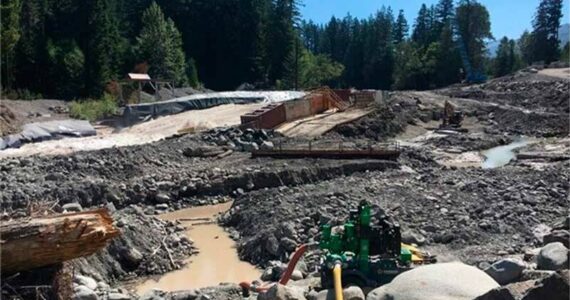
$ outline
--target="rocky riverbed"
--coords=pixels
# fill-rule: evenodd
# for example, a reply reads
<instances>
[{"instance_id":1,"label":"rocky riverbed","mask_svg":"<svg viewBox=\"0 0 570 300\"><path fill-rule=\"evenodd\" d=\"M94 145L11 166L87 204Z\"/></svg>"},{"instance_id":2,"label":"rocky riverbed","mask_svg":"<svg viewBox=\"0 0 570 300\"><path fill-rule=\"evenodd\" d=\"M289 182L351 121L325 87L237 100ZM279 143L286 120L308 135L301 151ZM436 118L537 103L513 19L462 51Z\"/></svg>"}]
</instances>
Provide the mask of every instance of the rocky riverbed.
<instances>
[{"instance_id":1,"label":"rocky riverbed","mask_svg":"<svg viewBox=\"0 0 570 300\"><path fill-rule=\"evenodd\" d=\"M402 152L399 161L250 158L249 150L270 149L278 144L304 145L308 139L282 137L271 131L221 128L199 133L184 134L150 144L77 153L64 156L38 156L0 159L0 205L3 220L28 216L35 204L42 203L57 213L105 206L112 211L114 220L122 235L97 255L72 261L73 299L240 299L242 290L233 282L213 287L175 292L153 291L142 297L135 295L136 284L149 277L182 268L186 260L199 250L185 234L183 223L158 219L160 214L186 208L234 201L232 207L218 221L236 242L239 258L263 269L262 281L278 280L295 248L301 244L319 240L319 226L323 224L341 224L359 200L367 200L399 222L404 240L438 255L441 262L460 261L475 268L442 264L437 272L472 272L492 281L465 294L465 299L504 299L496 296L521 290L552 299L564 294L557 292L550 298L539 288L544 285L554 291L568 285L568 220L569 162L565 160L543 161L539 164L517 161L495 169L482 169L480 165L461 166L441 163L442 155L451 159L467 153L477 153L496 146L508 144L524 135L536 141L528 147L533 151L552 151L570 153L567 135L568 102L561 101L568 90L568 81L525 74L519 74L476 86L454 87L433 92L394 92L386 103L378 103L375 112L359 120L341 126L312 142L316 145L335 145L341 141L352 147L361 148L380 142L401 142ZM317 256L308 254L294 273L294 281L288 286L276 286L258 299L326 299L326 291L318 292ZM25 276L3 278L2 295L23 299L48 294L51 282L34 277L33 272ZM445 100L453 101L466 114L465 133L434 133ZM402 294L396 281L393 286L368 294L369 299L415 299L411 294ZM457 281L439 282L447 291L463 287L458 275ZM364 299L364 291L354 288L344 291L356 299ZM18 287L42 284L45 288L33 290Z\"/></svg>"}]
</instances>

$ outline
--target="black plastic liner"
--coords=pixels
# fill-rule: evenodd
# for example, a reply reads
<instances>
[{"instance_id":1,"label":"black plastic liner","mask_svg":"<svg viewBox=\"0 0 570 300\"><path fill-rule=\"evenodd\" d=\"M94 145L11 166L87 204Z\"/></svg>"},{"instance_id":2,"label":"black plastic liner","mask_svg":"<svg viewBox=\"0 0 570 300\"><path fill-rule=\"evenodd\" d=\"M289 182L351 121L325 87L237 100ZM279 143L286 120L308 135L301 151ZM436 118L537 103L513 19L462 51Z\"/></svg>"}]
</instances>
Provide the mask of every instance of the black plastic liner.
<instances>
[{"instance_id":1,"label":"black plastic liner","mask_svg":"<svg viewBox=\"0 0 570 300\"><path fill-rule=\"evenodd\" d=\"M57 120L44 122L32 123L24 125L21 133L9 135L0 138L0 150L7 148L19 148L22 144L62 138L65 137L80 137L96 135L96 131L92 125L88 121L80 120L70 120Z\"/></svg>"},{"instance_id":2,"label":"black plastic liner","mask_svg":"<svg viewBox=\"0 0 570 300\"><path fill-rule=\"evenodd\" d=\"M186 100L182 99L164 101L160 102L148 103L129 105L125 107L122 117L124 125L127 126L149 119L151 117L165 116L179 113L190 110L204 109L225 104L245 104L262 102L265 98L263 97L215 97L213 98L191 99Z\"/></svg>"}]
</instances>

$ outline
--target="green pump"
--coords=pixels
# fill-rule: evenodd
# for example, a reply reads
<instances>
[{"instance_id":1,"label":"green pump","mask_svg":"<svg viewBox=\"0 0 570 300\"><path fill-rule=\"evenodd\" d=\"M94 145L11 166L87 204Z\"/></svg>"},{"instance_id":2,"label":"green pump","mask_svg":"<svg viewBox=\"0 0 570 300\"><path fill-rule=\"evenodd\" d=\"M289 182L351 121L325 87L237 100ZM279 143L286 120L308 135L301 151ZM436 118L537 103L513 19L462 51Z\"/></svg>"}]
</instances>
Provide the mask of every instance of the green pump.
<instances>
[{"instance_id":1,"label":"green pump","mask_svg":"<svg viewBox=\"0 0 570 300\"><path fill-rule=\"evenodd\" d=\"M370 204L366 201L361 201L356 210L350 210L350 216L344 225L333 228L330 224L321 225L321 237L319 245L324 254L321 264L321 279L323 288L333 288L332 270L335 264L340 263L342 267L342 279L343 285L378 286L389 282L397 275L412 268L412 260L413 254L410 249L416 250L417 254L422 256L420 260L417 255L414 263L428 263L435 262L435 258L427 253L421 253L413 247L408 245L401 245L400 225L381 213L377 214L373 219Z\"/></svg>"}]
</instances>

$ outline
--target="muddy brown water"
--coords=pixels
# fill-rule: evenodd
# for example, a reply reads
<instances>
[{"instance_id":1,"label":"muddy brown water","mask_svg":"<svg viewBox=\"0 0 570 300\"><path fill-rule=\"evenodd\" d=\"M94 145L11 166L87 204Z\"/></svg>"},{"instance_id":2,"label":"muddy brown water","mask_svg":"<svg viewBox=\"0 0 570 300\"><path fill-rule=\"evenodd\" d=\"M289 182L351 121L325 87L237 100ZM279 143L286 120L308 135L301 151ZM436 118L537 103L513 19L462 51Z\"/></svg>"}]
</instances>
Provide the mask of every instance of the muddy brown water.
<instances>
[{"instance_id":1,"label":"muddy brown water","mask_svg":"<svg viewBox=\"0 0 570 300\"><path fill-rule=\"evenodd\" d=\"M158 289L166 291L172 291L206 287L217 285L222 282L231 282L238 283L242 281L251 281L260 278L261 271L250 264L239 259L235 247L235 243L223 229L218 224L190 225L202 221L182 221L182 224L188 228L186 232L187 236L193 240L200 253L189 258L188 264L181 269L164 274L156 280L152 279L147 280L136 288L138 294L141 295L153 289ZM222 204L198 207L185 209L161 215L160 218L166 220L209 218L214 220L217 215L228 210L231 206L231 202Z\"/></svg>"}]
</instances>

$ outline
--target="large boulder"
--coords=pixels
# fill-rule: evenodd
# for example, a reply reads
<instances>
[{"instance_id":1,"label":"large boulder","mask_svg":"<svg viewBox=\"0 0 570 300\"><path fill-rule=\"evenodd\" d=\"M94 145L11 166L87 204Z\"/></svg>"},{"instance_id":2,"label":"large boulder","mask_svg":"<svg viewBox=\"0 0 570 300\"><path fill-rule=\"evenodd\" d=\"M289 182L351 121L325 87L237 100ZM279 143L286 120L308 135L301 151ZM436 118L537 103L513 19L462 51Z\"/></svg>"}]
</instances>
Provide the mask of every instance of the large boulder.
<instances>
[{"instance_id":1,"label":"large boulder","mask_svg":"<svg viewBox=\"0 0 570 300\"><path fill-rule=\"evenodd\" d=\"M562 243L558 242L554 242L546 245L541 249L539 254L537 258L537 265L538 269L545 270L551 270L568 269L568 249Z\"/></svg>"},{"instance_id":2,"label":"large boulder","mask_svg":"<svg viewBox=\"0 0 570 300\"><path fill-rule=\"evenodd\" d=\"M367 300L423 300L427 299L450 300L471 300L499 286L496 281L484 272L474 267L455 262L453 263L445 263L423 266L403 273L397 276L392 282L374 290L368 294Z\"/></svg>"},{"instance_id":3,"label":"large boulder","mask_svg":"<svg viewBox=\"0 0 570 300\"><path fill-rule=\"evenodd\" d=\"M260 293L257 298L259 300L306 300L304 294L303 289L297 287L287 286L279 284L275 284L264 293Z\"/></svg>"},{"instance_id":4,"label":"large boulder","mask_svg":"<svg viewBox=\"0 0 570 300\"><path fill-rule=\"evenodd\" d=\"M354 286L343 289L343 300L365 300L365 295L361 288ZM308 300L335 300L335 293L334 289L329 289L327 290L323 290L307 297Z\"/></svg>"},{"instance_id":5,"label":"large boulder","mask_svg":"<svg viewBox=\"0 0 570 300\"><path fill-rule=\"evenodd\" d=\"M503 285L516 281L521 275L523 271L526 267L525 263L521 260L512 258L505 258L507 259L502 259L494 263L489 267L484 270L491 277L500 284Z\"/></svg>"}]
</instances>

